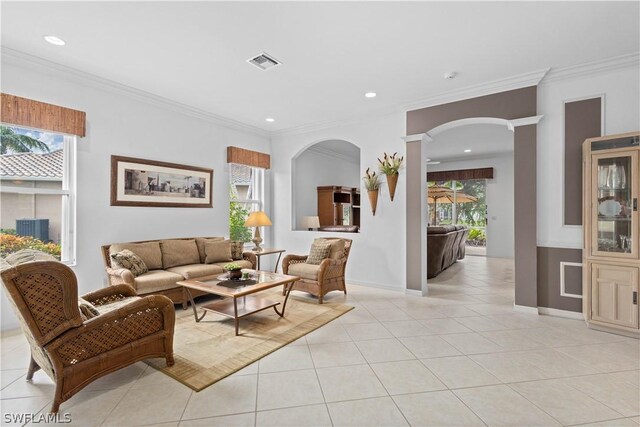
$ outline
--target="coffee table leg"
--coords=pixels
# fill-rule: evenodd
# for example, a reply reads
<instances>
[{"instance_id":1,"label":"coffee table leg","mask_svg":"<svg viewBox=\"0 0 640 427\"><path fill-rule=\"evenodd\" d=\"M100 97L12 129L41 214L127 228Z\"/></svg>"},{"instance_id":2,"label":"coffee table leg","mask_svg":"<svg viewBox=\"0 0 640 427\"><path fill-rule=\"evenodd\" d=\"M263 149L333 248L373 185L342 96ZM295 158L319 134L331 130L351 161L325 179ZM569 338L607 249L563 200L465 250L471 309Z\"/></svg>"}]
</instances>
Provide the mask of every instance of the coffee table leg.
<instances>
[{"instance_id":1,"label":"coffee table leg","mask_svg":"<svg viewBox=\"0 0 640 427\"><path fill-rule=\"evenodd\" d=\"M235 298L233 298L234 307L234 311L235 331L235 335L238 336L239 334L239 322L237 304L237 299Z\"/></svg>"},{"instance_id":2,"label":"coffee table leg","mask_svg":"<svg viewBox=\"0 0 640 427\"><path fill-rule=\"evenodd\" d=\"M281 258L282 253L281 251L278 255L278 257L275 265L274 272L275 273L277 273L278 266Z\"/></svg>"},{"instance_id":3,"label":"coffee table leg","mask_svg":"<svg viewBox=\"0 0 640 427\"><path fill-rule=\"evenodd\" d=\"M197 309L192 295L189 289L185 287L185 289L189 298L194 314L195 321L198 322L202 320L205 316L207 312L206 310L203 310L203 314L199 317L197 313Z\"/></svg>"},{"instance_id":4,"label":"coffee table leg","mask_svg":"<svg viewBox=\"0 0 640 427\"><path fill-rule=\"evenodd\" d=\"M275 311L280 317L284 317L286 306L290 293L291 292L295 282L291 282L289 283L284 285L286 290L285 298L282 304L282 311L279 311L276 306L273 307Z\"/></svg>"}]
</instances>

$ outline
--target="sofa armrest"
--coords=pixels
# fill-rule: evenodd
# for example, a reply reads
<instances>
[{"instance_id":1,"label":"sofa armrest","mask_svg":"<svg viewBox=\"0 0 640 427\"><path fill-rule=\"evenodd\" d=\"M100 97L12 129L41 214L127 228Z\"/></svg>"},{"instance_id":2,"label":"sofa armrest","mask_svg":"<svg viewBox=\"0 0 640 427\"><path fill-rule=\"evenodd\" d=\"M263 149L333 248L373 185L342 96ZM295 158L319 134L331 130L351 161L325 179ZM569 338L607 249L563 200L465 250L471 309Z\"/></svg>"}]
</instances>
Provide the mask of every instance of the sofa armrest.
<instances>
[{"instance_id":1,"label":"sofa armrest","mask_svg":"<svg viewBox=\"0 0 640 427\"><path fill-rule=\"evenodd\" d=\"M307 261L308 255L300 255L288 254L290 255L286 255L283 261L282 267L283 271L284 274L288 274L288 270L290 265L292 264L303 263Z\"/></svg>"},{"instance_id":2,"label":"sofa armrest","mask_svg":"<svg viewBox=\"0 0 640 427\"><path fill-rule=\"evenodd\" d=\"M257 265L257 257L254 252L249 251L245 251L242 255L244 255L242 259L251 262L252 266L252 269L255 270Z\"/></svg>"},{"instance_id":3,"label":"sofa armrest","mask_svg":"<svg viewBox=\"0 0 640 427\"><path fill-rule=\"evenodd\" d=\"M100 289L83 295L82 298L95 305L102 305L107 304L127 298L132 296L136 296L137 294L134 288L129 285L123 284L115 285Z\"/></svg>"},{"instance_id":4,"label":"sofa armrest","mask_svg":"<svg viewBox=\"0 0 640 427\"><path fill-rule=\"evenodd\" d=\"M325 259L321 262L320 267L318 273L318 282L322 283L323 280L340 277L344 274L344 266L346 262L346 258L343 258L337 259Z\"/></svg>"},{"instance_id":5,"label":"sofa armrest","mask_svg":"<svg viewBox=\"0 0 640 427\"><path fill-rule=\"evenodd\" d=\"M122 268L120 269L114 269L107 267L106 272L108 276L109 284L112 285L126 284L131 286L135 288L134 274L130 270Z\"/></svg>"},{"instance_id":6,"label":"sofa armrest","mask_svg":"<svg viewBox=\"0 0 640 427\"><path fill-rule=\"evenodd\" d=\"M47 351L56 355L64 366L72 365L94 357L100 357L109 351L125 346L149 336L157 334L173 337L175 322L175 313L173 303L169 298L159 295L153 295L136 300L117 309L85 321L81 326L72 329L61 335L46 346Z\"/></svg>"}]
</instances>

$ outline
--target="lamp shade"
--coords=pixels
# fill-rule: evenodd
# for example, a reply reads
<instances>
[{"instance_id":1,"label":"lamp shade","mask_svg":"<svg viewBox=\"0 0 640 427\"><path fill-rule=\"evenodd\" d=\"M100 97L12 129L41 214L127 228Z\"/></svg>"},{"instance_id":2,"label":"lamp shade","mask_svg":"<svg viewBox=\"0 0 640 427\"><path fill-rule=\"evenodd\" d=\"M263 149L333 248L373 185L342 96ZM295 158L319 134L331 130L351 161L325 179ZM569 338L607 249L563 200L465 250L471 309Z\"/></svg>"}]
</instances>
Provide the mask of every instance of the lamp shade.
<instances>
[{"instance_id":1,"label":"lamp shade","mask_svg":"<svg viewBox=\"0 0 640 427\"><path fill-rule=\"evenodd\" d=\"M302 219L302 228L307 229L315 228L319 228L320 227L319 218L318 216L304 216Z\"/></svg>"},{"instance_id":2,"label":"lamp shade","mask_svg":"<svg viewBox=\"0 0 640 427\"><path fill-rule=\"evenodd\" d=\"M256 211L251 213L245 222L245 227L252 227L269 226L273 225L271 221L265 213L264 211Z\"/></svg>"}]
</instances>

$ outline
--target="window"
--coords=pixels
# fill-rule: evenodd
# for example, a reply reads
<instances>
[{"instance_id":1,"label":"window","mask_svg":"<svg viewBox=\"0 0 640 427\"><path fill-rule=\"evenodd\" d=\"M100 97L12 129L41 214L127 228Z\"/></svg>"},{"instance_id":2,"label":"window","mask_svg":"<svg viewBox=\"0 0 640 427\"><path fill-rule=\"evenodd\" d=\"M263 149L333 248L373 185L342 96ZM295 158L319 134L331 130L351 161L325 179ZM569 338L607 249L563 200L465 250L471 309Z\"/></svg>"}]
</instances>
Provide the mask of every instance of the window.
<instances>
[{"instance_id":1,"label":"window","mask_svg":"<svg viewBox=\"0 0 640 427\"><path fill-rule=\"evenodd\" d=\"M231 240L235 241L250 242L253 236L250 228L243 225L251 212L264 210L264 169L252 167L244 165L229 163L229 176L230 187L229 191L230 207L230 214L229 219Z\"/></svg>"},{"instance_id":2,"label":"window","mask_svg":"<svg viewBox=\"0 0 640 427\"><path fill-rule=\"evenodd\" d=\"M486 214L487 210L486 201L486 179L469 179L467 180L460 180L428 182L429 224L434 225L466 225L470 230L467 244L475 246L486 246L486 229L487 221Z\"/></svg>"},{"instance_id":3,"label":"window","mask_svg":"<svg viewBox=\"0 0 640 427\"><path fill-rule=\"evenodd\" d=\"M75 260L75 169L76 137L31 129L0 125L1 137L0 172L0 255L4 256L22 249L37 249L51 254L66 264L73 264Z\"/></svg>"}]
</instances>

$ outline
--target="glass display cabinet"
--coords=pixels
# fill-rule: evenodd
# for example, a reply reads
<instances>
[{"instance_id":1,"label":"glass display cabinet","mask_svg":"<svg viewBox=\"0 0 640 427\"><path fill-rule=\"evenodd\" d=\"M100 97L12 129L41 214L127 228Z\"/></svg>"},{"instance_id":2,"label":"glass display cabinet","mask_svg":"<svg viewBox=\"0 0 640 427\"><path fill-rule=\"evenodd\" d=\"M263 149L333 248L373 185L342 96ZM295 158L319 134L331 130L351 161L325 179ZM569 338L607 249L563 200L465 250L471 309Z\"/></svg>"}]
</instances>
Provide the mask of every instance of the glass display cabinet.
<instances>
[{"instance_id":1,"label":"glass display cabinet","mask_svg":"<svg viewBox=\"0 0 640 427\"><path fill-rule=\"evenodd\" d=\"M640 132L588 139L584 142L583 183L583 205L584 243L583 252L583 313L588 324L593 328L637 336L639 331L638 284L640 270L638 212L638 203L640 184Z\"/></svg>"}]
</instances>

